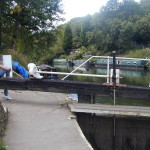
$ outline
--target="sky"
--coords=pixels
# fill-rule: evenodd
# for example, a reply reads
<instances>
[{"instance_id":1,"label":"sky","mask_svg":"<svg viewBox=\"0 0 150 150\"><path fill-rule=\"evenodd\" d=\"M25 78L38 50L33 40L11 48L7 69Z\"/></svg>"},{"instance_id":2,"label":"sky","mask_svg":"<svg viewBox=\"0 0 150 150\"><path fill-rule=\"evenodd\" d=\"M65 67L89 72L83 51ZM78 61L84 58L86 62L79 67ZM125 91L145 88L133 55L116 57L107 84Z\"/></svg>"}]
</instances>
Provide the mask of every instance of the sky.
<instances>
[{"instance_id":1,"label":"sky","mask_svg":"<svg viewBox=\"0 0 150 150\"><path fill-rule=\"evenodd\" d=\"M96 12L99 12L101 6L107 3L105 2L108 0L63 0L62 3L63 3L63 7L65 14L63 15L66 20L67 21L68 21L73 18L78 17L82 17L87 15L90 14L92 15L93 14Z\"/></svg>"},{"instance_id":2,"label":"sky","mask_svg":"<svg viewBox=\"0 0 150 150\"><path fill-rule=\"evenodd\" d=\"M64 21L66 22L73 18L78 17L82 17L88 15L88 14L92 15L97 12L99 12L100 8L107 3L107 0L62 0L63 8L63 9L65 13L63 16L66 20ZM138 1L140 0L136 0L134 1Z\"/></svg>"}]
</instances>

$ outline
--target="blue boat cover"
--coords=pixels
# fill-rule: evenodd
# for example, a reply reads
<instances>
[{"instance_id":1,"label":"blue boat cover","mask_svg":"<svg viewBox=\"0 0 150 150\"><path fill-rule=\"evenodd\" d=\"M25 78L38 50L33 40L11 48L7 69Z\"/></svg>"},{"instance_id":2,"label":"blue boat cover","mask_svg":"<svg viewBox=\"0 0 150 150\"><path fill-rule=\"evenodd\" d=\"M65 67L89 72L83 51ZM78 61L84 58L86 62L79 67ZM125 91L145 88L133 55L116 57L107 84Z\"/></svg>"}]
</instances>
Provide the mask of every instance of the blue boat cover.
<instances>
[{"instance_id":1,"label":"blue boat cover","mask_svg":"<svg viewBox=\"0 0 150 150\"><path fill-rule=\"evenodd\" d=\"M21 66L19 62L17 62L13 61L12 64L13 67L15 71L19 74L24 78L28 78L29 77L29 73L28 72L25 68Z\"/></svg>"}]
</instances>

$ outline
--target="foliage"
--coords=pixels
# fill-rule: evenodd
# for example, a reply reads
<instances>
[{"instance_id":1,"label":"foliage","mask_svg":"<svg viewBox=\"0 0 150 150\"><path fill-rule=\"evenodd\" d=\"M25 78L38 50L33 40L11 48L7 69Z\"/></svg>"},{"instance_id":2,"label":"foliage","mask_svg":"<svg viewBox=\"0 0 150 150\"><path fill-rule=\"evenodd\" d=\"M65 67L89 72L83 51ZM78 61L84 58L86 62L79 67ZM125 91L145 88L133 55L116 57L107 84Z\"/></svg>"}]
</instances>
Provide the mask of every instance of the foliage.
<instances>
[{"instance_id":1,"label":"foliage","mask_svg":"<svg viewBox=\"0 0 150 150\"><path fill-rule=\"evenodd\" d=\"M94 14L95 15L88 15L84 17L71 19L71 21L64 25L65 26L69 25L72 31L72 49L77 49L80 51L84 51L83 55L100 55L104 53L110 53L115 50L119 54L123 54L130 50L138 49L144 46L144 47L148 47L150 43L150 39L149 35L150 29L150 21L149 17L150 13L150 6L148 0L141 0L141 3L138 3L133 0L125 0L121 1L117 0L109 0L106 5L101 8L99 12ZM94 47L94 49L88 49L91 48ZM70 41L66 41L66 43L68 42ZM84 46L84 50L83 49Z\"/></svg>"},{"instance_id":2,"label":"foliage","mask_svg":"<svg viewBox=\"0 0 150 150\"><path fill-rule=\"evenodd\" d=\"M52 29L54 28L54 23L57 21L62 20L60 16L63 12L60 4L61 0L49 0L51 1L43 0L6 0L4 1L0 1L0 14L1 12L0 21L0 52L4 54L7 49L14 49L14 50L27 55L29 59L36 61L48 53L50 48L54 43L56 39Z\"/></svg>"},{"instance_id":3,"label":"foliage","mask_svg":"<svg viewBox=\"0 0 150 150\"><path fill-rule=\"evenodd\" d=\"M27 67L27 64L30 63L30 62L31 61L26 58L28 57L19 52L14 50L7 50L4 54L13 56L12 57L13 62L14 61L18 61L22 66Z\"/></svg>"},{"instance_id":4,"label":"foliage","mask_svg":"<svg viewBox=\"0 0 150 150\"><path fill-rule=\"evenodd\" d=\"M0 150L6 150L7 149L5 145L1 139L0 141Z\"/></svg>"},{"instance_id":5,"label":"foliage","mask_svg":"<svg viewBox=\"0 0 150 150\"><path fill-rule=\"evenodd\" d=\"M28 61L45 63L46 62L51 62L53 58L63 57L67 57L72 51L77 50L82 52L79 54L73 54L69 57L79 58L81 54L84 55L98 55L109 54L115 50L119 54L123 54L129 51L129 50L135 52L136 49L145 48L150 46L150 4L149 0L142 0L138 3L133 0L108 0L105 6L102 7L99 12L98 12L93 15L88 15L84 17L75 18L63 25L58 26L57 29L54 29L54 22L57 21L62 20L59 15L63 12L60 4L61 0L49 0L51 1L43 0L7 0L3 1L0 1L1 12L0 23L0 46L1 50L0 53L4 53L9 49L14 49L17 53L21 53L26 56Z\"/></svg>"},{"instance_id":6,"label":"foliage","mask_svg":"<svg viewBox=\"0 0 150 150\"><path fill-rule=\"evenodd\" d=\"M149 44L150 40L150 35L149 37L150 33L150 14L148 15L147 15L139 19L135 24L135 33L134 38L138 43L146 45Z\"/></svg>"},{"instance_id":7,"label":"foliage","mask_svg":"<svg viewBox=\"0 0 150 150\"><path fill-rule=\"evenodd\" d=\"M147 49L143 49L133 50L126 53L125 57L132 58L139 58L150 59L150 48L145 48ZM147 65L148 69L149 71L150 69L150 60Z\"/></svg>"},{"instance_id":8,"label":"foliage","mask_svg":"<svg viewBox=\"0 0 150 150\"><path fill-rule=\"evenodd\" d=\"M147 49L142 49L134 50L127 52L128 53L124 56L131 58L142 58L146 59L144 58L150 59L150 48L145 48Z\"/></svg>"},{"instance_id":9,"label":"foliage","mask_svg":"<svg viewBox=\"0 0 150 150\"><path fill-rule=\"evenodd\" d=\"M87 51L87 48L84 46L81 47L77 49L80 53L81 53L85 55Z\"/></svg>"},{"instance_id":10,"label":"foliage","mask_svg":"<svg viewBox=\"0 0 150 150\"><path fill-rule=\"evenodd\" d=\"M70 50L71 52L72 46L72 32L71 28L69 24L68 23L66 27L65 27L63 41L63 47L67 55L68 53L69 55Z\"/></svg>"},{"instance_id":11,"label":"foliage","mask_svg":"<svg viewBox=\"0 0 150 150\"><path fill-rule=\"evenodd\" d=\"M68 56L66 56L67 59L72 61L78 59L82 59L82 54L80 53L73 53Z\"/></svg>"},{"instance_id":12,"label":"foliage","mask_svg":"<svg viewBox=\"0 0 150 150\"><path fill-rule=\"evenodd\" d=\"M58 20L58 14L62 12L61 8L59 6L60 0L53 0L49 1L45 0L14 0L12 1L12 5L9 9L10 12L7 12L14 24L15 25L18 27L19 25L29 30L35 31L44 29L44 30L50 27L52 27L54 21Z\"/></svg>"}]
</instances>

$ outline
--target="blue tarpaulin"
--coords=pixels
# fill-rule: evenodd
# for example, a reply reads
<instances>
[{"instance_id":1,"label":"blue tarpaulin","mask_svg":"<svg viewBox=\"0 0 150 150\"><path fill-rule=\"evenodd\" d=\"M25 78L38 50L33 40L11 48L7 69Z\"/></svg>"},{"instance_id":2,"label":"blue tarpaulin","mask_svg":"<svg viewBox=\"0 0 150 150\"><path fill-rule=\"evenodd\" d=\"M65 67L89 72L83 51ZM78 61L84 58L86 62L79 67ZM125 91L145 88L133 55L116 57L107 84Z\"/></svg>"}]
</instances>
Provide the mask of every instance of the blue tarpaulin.
<instances>
[{"instance_id":1,"label":"blue tarpaulin","mask_svg":"<svg viewBox=\"0 0 150 150\"><path fill-rule=\"evenodd\" d=\"M13 61L12 65L15 71L19 74L24 78L28 78L29 76L29 74L27 70L22 66L21 66L19 62L17 62Z\"/></svg>"}]
</instances>

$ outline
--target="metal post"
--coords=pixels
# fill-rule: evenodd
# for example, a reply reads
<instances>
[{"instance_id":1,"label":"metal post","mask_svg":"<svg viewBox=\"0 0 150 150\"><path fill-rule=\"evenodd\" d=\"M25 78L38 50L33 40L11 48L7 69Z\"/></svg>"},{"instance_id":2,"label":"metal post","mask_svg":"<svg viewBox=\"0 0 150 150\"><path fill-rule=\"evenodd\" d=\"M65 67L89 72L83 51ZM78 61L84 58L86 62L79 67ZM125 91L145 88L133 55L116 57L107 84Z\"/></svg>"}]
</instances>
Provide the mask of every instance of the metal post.
<instances>
[{"instance_id":1,"label":"metal post","mask_svg":"<svg viewBox=\"0 0 150 150\"><path fill-rule=\"evenodd\" d=\"M109 83L109 57L108 55L107 62L107 77L108 75L107 79L107 83Z\"/></svg>"},{"instance_id":2,"label":"metal post","mask_svg":"<svg viewBox=\"0 0 150 150\"><path fill-rule=\"evenodd\" d=\"M114 138L116 134L116 119L114 115Z\"/></svg>"},{"instance_id":3,"label":"metal post","mask_svg":"<svg viewBox=\"0 0 150 150\"><path fill-rule=\"evenodd\" d=\"M112 78L113 84L114 89L116 85L116 57L115 59L116 55L116 52L114 51L112 52L113 58L113 76Z\"/></svg>"},{"instance_id":4,"label":"metal post","mask_svg":"<svg viewBox=\"0 0 150 150\"><path fill-rule=\"evenodd\" d=\"M114 51L112 52L113 58L113 74L112 79L113 85L114 99L114 105L116 105L116 52Z\"/></svg>"}]
</instances>

